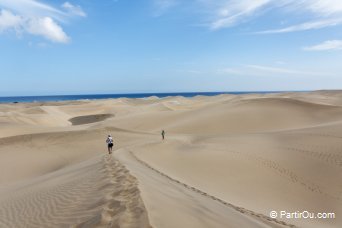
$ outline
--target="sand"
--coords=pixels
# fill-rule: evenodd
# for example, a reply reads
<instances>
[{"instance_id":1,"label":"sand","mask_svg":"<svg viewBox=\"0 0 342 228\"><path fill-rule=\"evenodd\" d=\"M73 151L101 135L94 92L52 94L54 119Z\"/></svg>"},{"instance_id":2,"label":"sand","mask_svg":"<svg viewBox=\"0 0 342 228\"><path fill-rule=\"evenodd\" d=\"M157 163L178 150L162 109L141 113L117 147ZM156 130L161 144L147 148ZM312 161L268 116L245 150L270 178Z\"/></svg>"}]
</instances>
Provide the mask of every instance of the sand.
<instances>
[{"instance_id":1,"label":"sand","mask_svg":"<svg viewBox=\"0 0 342 228\"><path fill-rule=\"evenodd\" d=\"M69 119L69 120L72 124L73 125L81 125L90 123L99 122L109 118L113 116L114 115L108 114L100 114L96 115L93 115L79 116Z\"/></svg>"},{"instance_id":2,"label":"sand","mask_svg":"<svg viewBox=\"0 0 342 228\"><path fill-rule=\"evenodd\" d=\"M342 91L317 91L306 93L223 95L212 97L199 96L191 98L177 97L137 99L117 99L36 103L0 104L0 227L305 227L342 227ZM268 214L272 211L303 212L335 212L335 219L273 218ZM105 142L107 134L112 134L114 139L114 153L108 156ZM163 128L166 132L166 139L162 141L160 133Z\"/></svg>"}]
</instances>

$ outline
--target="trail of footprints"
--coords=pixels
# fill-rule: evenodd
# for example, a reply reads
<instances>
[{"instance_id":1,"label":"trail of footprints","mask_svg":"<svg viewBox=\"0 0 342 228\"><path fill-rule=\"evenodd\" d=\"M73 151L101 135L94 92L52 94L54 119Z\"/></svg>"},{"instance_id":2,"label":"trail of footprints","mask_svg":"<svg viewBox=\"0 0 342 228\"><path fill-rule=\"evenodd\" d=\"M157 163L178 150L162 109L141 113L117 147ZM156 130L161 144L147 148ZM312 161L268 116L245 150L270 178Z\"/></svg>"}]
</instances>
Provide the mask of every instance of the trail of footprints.
<instances>
[{"instance_id":1,"label":"trail of footprints","mask_svg":"<svg viewBox=\"0 0 342 228\"><path fill-rule=\"evenodd\" d=\"M341 126L334 128L330 128L330 132L304 132L306 131L300 132L296 132L300 136L301 134L314 137L322 137L322 140L328 140L326 139L334 140L338 142L337 146L331 146L329 142L323 143L319 145L314 145L310 143L304 144L299 142L292 145L293 146L279 147L289 150L293 151L300 152L310 157L323 161L327 163L335 166L342 167L342 146L340 142L342 137L342 136L337 134L341 132Z\"/></svg>"},{"instance_id":2,"label":"trail of footprints","mask_svg":"<svg viewBox=\"0 0 342 228\"><path fill-rule=\"evenodd\" d=\"M128 227L150 227L146 210L140 196L140 192L137 186L137 179L128 173L130 172L119 162L111 156L109 155L105 157L104 165L106 172L109 176L110 184L112 188L111 192L105 196L106 202L101 215L101 220L100 224L106 227L119 227L123 226ZM80 224L74 227L93 227L92 221Z\"/></svg>"},{"instance_id":3,"label":"trail of footprints","mask_svg":"<svg viewBox=\"0 0 342 228\"><path fill-rule=\"evenodd\" d=\"M342 155L337 153L327 152L327 149L322 147L316 146L317 147L313 148L315 146L310 146L313 147L308 149L309 145L296 145L298 146L293 146L279 147L280 149L284 149L292 151L294 151L302 153L308 156L325 162L332 165L337 166L342 168ZM316 149L321 150L319 151L315 151ZM324 151L326 152L321 152Z\"/></svg>"},{"instance_id":4,"label":"trail of footprints","mask_svg":"<svg viewBox=\"0 0 342 228\"><path fill-rule=\"evenodd\" d=\"M248 160L255 161L259 164L266 168L268 168L273 170L280 175L287 178L294 183L300 184L303 187L310 191L318 193L337 200L341 199L339 195L333 195L323 191L320 186L307 179L302 177L298 175L293 171L288 168L284 167L278 163L274 161L270 160L251 152L243 151L245 152L239 152L235 150L224 150L238 156L244 156ZM323 161L335 166L342 167L341 163L342 159L341 155L332 152L326 152L328 151L322 152L315 151L313 150L321 147L317 146L312 146L312 148L308 149L305 147L309 147L308 145L296 144L293 143L288 146L278 146L273 149L288 150L302 153L307 156ZM333 149L329 148L329 151Z\"/></svg>"},{"instance_id":5,"label":"trail of footprints","mask_svg":"<svg viewBox=\"0 0 342 228\"><path fill-rule=\"evenodd\" d=\"M218 202L228 207L232 208L241 213L245 214L258 218L267 222L275 223L281 225L294 228L296 226L270 217L263 214L257 213L253 211L234 205L223 200L219 198L209 194L199 189L179 181L179 180L175 179L156 169L151 166L147 163L140 159L131 151L129 151L132 157L136 159L139 163L152 170L155 172L171 181L181 185L186 188L192 191L200 194L203 196L210 198L210 199Z\"/></svg>"}]
</instances>

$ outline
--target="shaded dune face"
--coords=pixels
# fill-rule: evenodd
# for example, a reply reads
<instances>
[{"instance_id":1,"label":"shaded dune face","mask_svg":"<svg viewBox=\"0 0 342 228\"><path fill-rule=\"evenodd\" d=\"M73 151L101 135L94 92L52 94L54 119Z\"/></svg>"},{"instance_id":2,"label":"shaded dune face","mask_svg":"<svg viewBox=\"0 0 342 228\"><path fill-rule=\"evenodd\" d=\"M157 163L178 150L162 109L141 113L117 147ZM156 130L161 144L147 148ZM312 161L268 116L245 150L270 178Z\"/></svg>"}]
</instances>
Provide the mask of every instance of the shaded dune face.
<instances>
[{"instance_id":1,"label":"shaded dune face","mask_svg":"<svg viewBox=\"0 0 342 228\"><path fill-rule=\"evenodd\" d=\"M73 124L71 125L80 125L92 123L99 122L105 120L114 116L113 114L99 114L95 115L90 115L80 116L74 117L68 120Z\"/></svg>"}]
</instances>

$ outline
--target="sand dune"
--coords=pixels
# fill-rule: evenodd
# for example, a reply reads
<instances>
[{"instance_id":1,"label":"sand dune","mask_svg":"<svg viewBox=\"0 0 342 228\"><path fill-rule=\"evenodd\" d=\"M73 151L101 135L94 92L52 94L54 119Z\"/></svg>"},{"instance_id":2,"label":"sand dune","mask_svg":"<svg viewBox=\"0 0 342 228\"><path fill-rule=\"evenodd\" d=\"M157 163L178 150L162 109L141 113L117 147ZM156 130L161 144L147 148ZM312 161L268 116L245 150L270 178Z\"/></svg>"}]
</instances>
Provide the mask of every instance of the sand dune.
<instances>
[{"instance_id":1,"label":"sand dune","mask_svg":"<svg viewBox=\"0 0 342 228\"><path fill-rule=\"evenodd\" d=\"M0 198L0 212L1 216L0 223L0 227L63 227L67 226L78 227L149 227L146 211L140 198L136 180L133 176L129 175L127 170L119 163L110 157L97 158L35 178L28 182L21 183L11 187L1 192L1 196L7 196Z\"/></svg>"},{"instance_id":2,"label":"sand dune","mask_svg":"<svg viewBox=\"0 0 342 228\"><path fill-rule=\"evenodd\" d=\"M231 204L224 201L199 189L189 185L171 177L138 158L130 151L125 151L119 155L120 160L129 165L129 167L140 180L144 180L141 185L145 193L144 197L148 198L147 202L147 208L151 210L158 207L159 214L153 220L153 225L157 227L247 227L293 227L295 226L269 217ZM159 206L162 201L163 207ZM199 213L202 216L199 218Z\"/></svg>"},{"instance_id":3,"label":"sand dune","mask_svg":"<svg viewBox=\"0 0 342 228\"><path fill-rule=\"evenodd\" d=\"M333 121L341 119L342 108L336 107L326 106L290 99L263 98L261 99L253 99L243 100L237 103L226 102L217 104L213 106L205 107L183 115L183 120L189 118L185 123L176 123L173 127L171 124L170 129L178 132L191 133L202 132L205 128L205 132L213 134L218 133L257 132L271 130L277 130L295 128Z\"/></svg>"},{"instance_id":4,"label":"sand dune","mask_svg":"<svg viewBox=\"0 0 342 228\"><path fill-rule=\"evenodd\" d=\"M0 104L0 227L200 227L341 227L342 201L342 106L342 91L317 91L302 93L224 95L212 97L199 96L192 98L177 97L136 99L110 99L106 100L11 104ZM312 212L335 212L336 219L310 219L270 218L269 214L271 210L292 212L306 210ZM115 150L112 156L107 156L105 138L110 133L114 138ZM166 140L162 141L159 132L166 129Z\"/></svg>"},{"instance_id":5,"label":"sand dune","mask_svg":"<svg viewBox=\"0 0 342 228\"><path fill-rule=\"evenodd\" d=\"M178 133L199 134L220 134L224 133L253 132L298 128L341 120L342 108L328 105L324 105L305 102L293 99L281 98L264 98L260 99L247 99L235 101L230 100L207 105L199 108L194 108L190 110L176 110L173 112L167 112L162 114L158 112L136 113L132 116L126 116L117 119L117 125L126 128L130 128L153 131L165 128L172 132Z\"/></svg>"}]
</instances>

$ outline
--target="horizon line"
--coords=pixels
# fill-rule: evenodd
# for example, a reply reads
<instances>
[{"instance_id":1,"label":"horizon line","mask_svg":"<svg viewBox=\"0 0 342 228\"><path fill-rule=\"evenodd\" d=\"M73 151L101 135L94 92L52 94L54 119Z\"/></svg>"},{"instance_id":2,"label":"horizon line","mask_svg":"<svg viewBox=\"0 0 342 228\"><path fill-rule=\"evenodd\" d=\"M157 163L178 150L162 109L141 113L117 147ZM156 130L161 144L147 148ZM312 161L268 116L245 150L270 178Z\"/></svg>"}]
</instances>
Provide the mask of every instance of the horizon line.
<instances>
[{"instance_id":1,"label":"horizon line","mask_svg":"<svg viewBox=\"0 0 342 228\"><path fill-rule=\"evenodd\" d=\"M152 95L157 94L155 95L162 94L184 94L205 93L256 93L261 92L266 93L264 92L269 93L276 92L274 93L289 92L302 92L323 91L339 91L339 89L321 89L317 90L247 90L225 91L197 91L175 92L135 92L129 93L131 92L119 93L92 93L70 94L54 94L56 95L51 94L43 95L44 94L38 95L21 95L1 96L0 94L0 98L7 98L26 97L45 97L66 96L81 96L102 95Z\"/></svg>"}]
</instances>

